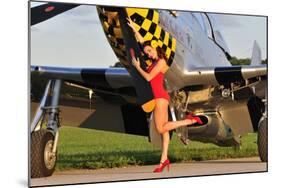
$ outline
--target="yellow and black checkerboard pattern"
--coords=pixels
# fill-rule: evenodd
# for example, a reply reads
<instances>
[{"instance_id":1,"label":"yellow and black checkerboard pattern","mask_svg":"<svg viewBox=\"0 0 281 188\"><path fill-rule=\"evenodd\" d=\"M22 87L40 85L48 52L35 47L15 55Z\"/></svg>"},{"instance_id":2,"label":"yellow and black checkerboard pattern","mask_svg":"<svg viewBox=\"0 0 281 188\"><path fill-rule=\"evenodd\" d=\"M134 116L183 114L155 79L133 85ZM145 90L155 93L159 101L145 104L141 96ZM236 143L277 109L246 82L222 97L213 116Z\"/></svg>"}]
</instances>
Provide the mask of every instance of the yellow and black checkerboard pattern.
<instances>
[{"instance_id":1,"label":"yellow and black checkerboard pattern","mask_svg":"<svg viewBox=\"0 0 281 188\"><path fill-rule=\"evenodd\" d=\"M176 46L176 39L172 37L169 33L159 26L159 14L156 10L150 9L145 9L127 8L126 10L128 15L134 23L135 27L145 40L156 40L158 44L164 51L167 57L168 61L168 65L171 65L172 62L175 54Z\"/></svg>"},{"instance_id":2,"label":"yellow and black checkerboard pattern","mask_svg":"<svg viewBox=\"0 0 281 188\"><path fill-rule=\"evenodd\" d=\"M170 66L172 63L175 55L176 45L176 39L163 29L159 25L159 14L156 10L150 9L130 8L126 8L127 13L134 23L135 27L145 40L157 40L158 44L164 51L166 55L168 60L167 64ZM101 22L109 42L117 56L125 67L128 67L128 62L126 58L126 53L123 39L117 12L103 11L99 6L97 8ZM148 66L151 62L147 62Z\"/></svg>"},{"instance_id":3,"label":"yellow and black checkerboard pattern","mask_svg":"<svg viewBox=\"0 0 281 188\"><path fill-rule=\"evenodd\" d=\"M116 55L119 59L121 63L126 67L124 68L129 68L129 63L127 59L126 50L124 44L123 36L122 35L122 31L120 27L120 24L117 12L109 11L104 11L101 7L97 6L97 9L100 20L105 33L108 40L112 48Z\"/></svg>"}]
</instances>

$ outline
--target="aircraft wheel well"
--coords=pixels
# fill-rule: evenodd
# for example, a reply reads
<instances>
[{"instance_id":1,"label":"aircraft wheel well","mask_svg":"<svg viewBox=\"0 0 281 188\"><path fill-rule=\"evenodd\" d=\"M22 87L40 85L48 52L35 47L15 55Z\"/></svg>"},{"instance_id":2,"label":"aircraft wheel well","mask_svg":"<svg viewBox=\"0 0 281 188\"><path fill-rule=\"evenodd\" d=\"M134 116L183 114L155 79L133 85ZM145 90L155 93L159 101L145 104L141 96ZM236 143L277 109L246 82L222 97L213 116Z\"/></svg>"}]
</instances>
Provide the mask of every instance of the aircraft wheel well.
<instances>
[{"instance_id":1,"label":"aircraft wheel well","mask_svg":"<svg viewBox=\"0 0 281 188\"><path fill-rule=\"evenodd\" d=\"M149 135L148 124L147 115L139 106L128 104L126 104L121 106L121 110L123 118L124 125L126 132L126 133L131 134L144 136L148 136Z\"/></svg>"}]
</instances>

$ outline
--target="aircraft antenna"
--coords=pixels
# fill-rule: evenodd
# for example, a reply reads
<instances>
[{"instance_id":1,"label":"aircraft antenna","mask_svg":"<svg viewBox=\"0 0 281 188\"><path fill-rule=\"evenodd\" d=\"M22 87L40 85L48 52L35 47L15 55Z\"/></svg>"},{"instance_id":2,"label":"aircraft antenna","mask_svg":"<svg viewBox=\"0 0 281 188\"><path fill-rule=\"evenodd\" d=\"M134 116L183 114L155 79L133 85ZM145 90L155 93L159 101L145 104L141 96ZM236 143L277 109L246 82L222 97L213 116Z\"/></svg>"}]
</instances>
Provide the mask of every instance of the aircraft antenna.
<instances>
[{"instance_id":1,"label":"aircraft antenna","mask_svg":"<svg viewBox=\"0 0 281 188\"><path fill-rule=\"evenodd\" d=\"M88 90L89 96L90 111L91 109L92 111L92 100L93 90L91 89Z\"/></svg>"}]
</instances>

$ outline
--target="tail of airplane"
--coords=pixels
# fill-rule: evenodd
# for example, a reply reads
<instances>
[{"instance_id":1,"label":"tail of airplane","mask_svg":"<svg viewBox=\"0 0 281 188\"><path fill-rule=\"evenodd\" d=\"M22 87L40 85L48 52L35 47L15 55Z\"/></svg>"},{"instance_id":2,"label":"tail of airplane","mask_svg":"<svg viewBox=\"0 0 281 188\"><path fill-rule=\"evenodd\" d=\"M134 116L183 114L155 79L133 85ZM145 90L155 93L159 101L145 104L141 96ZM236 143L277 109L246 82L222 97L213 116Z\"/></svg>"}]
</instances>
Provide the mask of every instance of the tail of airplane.
<instances>
[{"instance_id":1,"label":"tail of airplane","mask_svg":"<svg viewBox=\"0 0 281 188\"><path fill-rule=\"evenodd\" d=\"M255 39L253 47L251 62L251 65L260 65L262 61L261 58L261 51L260 47Z\"/></svg>"}]
</instances>

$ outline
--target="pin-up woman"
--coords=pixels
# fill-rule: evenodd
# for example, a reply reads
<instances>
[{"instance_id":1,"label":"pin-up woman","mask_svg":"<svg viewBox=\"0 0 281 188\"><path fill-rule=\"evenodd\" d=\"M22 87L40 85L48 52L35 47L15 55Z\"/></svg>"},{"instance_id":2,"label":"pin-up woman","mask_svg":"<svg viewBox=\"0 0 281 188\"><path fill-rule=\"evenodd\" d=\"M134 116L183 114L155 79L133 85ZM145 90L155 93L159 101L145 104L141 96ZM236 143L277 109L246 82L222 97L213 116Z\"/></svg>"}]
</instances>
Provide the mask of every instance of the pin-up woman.
<instances>
[{"instance_id":1,"label":"pin-up woman","mask_svg":"<svg viewBox=\"0 0 281 188\"><path fill-rule=\"evenodd\" d=\"M157 42L155 40L149 41L144 41L143 37L140 34L135 28L133 23L131 19L127 17L128 24L132 29L135 34L136 38L141 45L144 53L152 60L152 64L148 67L146 71L141 68L139 58L132 57L132 62L135 67L145 80L149 81L154 95L155 105L153 112L154 123L158 132L162 137L162 153L159 166L152 172L162 172L167 165L169 171L170 162L168 158L168 150L170 139L169 131L180 127L185 126L191 125L195 123L202 124L202 122L198 116L194 116L188 115L184 120L174 121L168 121L168 107L170 99L169 95L163 86L164 75L169 68L167 64L167 58L163 50L159 47Z\"/></svg>"}]
</instances>

